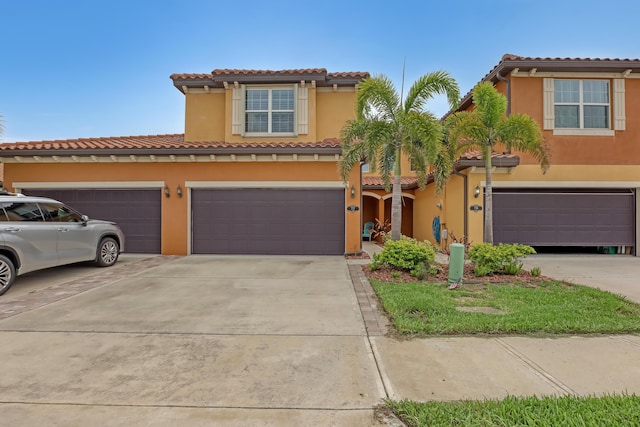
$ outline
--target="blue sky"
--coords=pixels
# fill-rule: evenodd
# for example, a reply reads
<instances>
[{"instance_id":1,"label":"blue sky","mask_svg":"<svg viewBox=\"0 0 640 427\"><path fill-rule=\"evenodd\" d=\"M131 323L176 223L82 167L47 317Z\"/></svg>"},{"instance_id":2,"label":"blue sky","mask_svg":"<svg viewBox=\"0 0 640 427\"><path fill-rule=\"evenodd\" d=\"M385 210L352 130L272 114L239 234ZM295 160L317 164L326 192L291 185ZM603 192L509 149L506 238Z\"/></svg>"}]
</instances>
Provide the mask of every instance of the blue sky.
<instances>
[{"instance_id":1,"label":"blue sky","mask_svg":"<svg viewBox=\"0 0 640 427\"><path fill-rule=\"evenodd\" d=\"M451 72L465 94L509 52L521 56L548 57L640 58L640 39L636 30L640 4L637 0L620 0L608 3L594 0L530 0L390 1L282 1L278 0L222 2L198 0L45 0L16 1L0 0L0 114L4 122L3 142L172 133L184 132L184 96L171 85L170 73L207 73L216 68L281 69L322 67L330 71L366 71L389 76L400 87L403 61L406 56L406 80L409 84L422 74L441 69ZM436 99L427 108L439 116L447 112L445 100Z\"/></svg>"}]
</instances>

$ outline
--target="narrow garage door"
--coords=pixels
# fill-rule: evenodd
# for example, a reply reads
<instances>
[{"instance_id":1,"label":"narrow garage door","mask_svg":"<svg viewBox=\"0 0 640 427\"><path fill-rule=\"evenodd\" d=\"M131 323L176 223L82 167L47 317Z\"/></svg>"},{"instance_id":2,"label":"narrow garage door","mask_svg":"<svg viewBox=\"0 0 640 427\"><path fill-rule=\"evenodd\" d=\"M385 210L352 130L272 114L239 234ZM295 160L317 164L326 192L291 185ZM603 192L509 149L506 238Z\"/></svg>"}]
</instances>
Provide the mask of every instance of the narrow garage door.
<instances>
[{"instance_id":1,"label":"narrow garage door","mask_svg":"<svg viewBox=\"0 0 640 427\"><path fill-rule=\"evenodd\" d=\"M536 191L528 190L524 192L511 190L507 191L498 190L493 194L494 224L494 243L520 243L535 246L635 246L635 196L633 190L617 190L551 191L542 190Z\"/></svg>"},{"instance_id":2,"label":"narrow garage door","mask_svg":"<svg viewBox=\"0 0 640 427\"><path fill-rule=\"evenodd\" d=\"M197 254L343 254L345 246L345 206L343 189L241 189L192 189L192 252Z\"/></svg>"},{"instance_id":3,"label":"narrow garage door","mask_svg":"<svg viewBox=\"0 0 640 427\"><path fill-rule=\"evenodd\" d=\"M113 221L119 224L126 237L125 252L130 253L161 253L161 190L155 189L22 189L23 194L35 196L49 197L61 201L93 219L100 219Z\"/></svg>"}]
</instances>

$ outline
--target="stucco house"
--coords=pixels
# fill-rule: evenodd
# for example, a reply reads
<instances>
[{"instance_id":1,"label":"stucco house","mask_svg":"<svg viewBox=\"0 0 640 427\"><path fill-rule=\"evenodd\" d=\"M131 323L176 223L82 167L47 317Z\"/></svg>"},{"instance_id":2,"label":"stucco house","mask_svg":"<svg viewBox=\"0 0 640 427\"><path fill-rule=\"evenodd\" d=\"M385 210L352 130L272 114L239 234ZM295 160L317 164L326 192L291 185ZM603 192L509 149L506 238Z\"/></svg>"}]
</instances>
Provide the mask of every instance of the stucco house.
<instances>
[{"instance_id":1,"label":"stucco house","mask_svg":"<svg viewBox=\"0 0 640 427\"><path fill-rule=\"evenodd\" d=\"M344 122L353 117L356 85L369 75L363 72L329 73L324 68L275 71L222 69L208 74L175 74L171 76L174 86L186 96L185 134L137 136L0 144L0 159L5 165L4 187L27 194L54 197L93 217L115 220L120 224L127 238L126 252L174 254L342 254L360 251L360 212L346 207L359 204L359 176L354 174L346 185L338 174L337 163L342 151L338 136Z\"/></svg>"},{"instance_id":2,"label":"stucco house","mask_svg":"<svg viewBox=\"0 0 640 427\"><path fill-rule=\"evenodd\" d=\"M391 193L386 191L379 176L370 172L367 163L353 170L345 184L336 167L341 154L340 131L346 120L353 118L357 84L370 75L365 72L331 73L322 68L278 71L222 69L208 74L172 74L173 85L186 96L185 134L120 137L0 144L0 160L4 165L4 187L29 194L53 196L92 216L116 220L121 224L128 239L127 251L172 254L339 254L360 252L363 223L390 218ZM519 242L538 247L615 247L621 252L636 254L640 216L636 194L640 184L640 81L640 59L532 58L507 55L481 80L490 81L509 99L509 113L527 113L541 125L550 155L551 169L544 175L536 162L524 153L500 151L493 154L494 242ZM402 233L446 247L454 236L474 242L483 241L485 169L478 152L462 154L444 191L437 195L431 182L421 191L408 161L404 165ZM471 92L462 99L458 110L472 109Z\"/></svg>"},{"instance_id":3,"label":"stucco house","mask_svg":"<svg viewBox=\"0 0 640 427\"><path fill-rule=\"evenodd\" d=\"M541 248L615 247L621 253L636 253L640 227L640 211L636 194L640 186L640 111L640 59L538 58L521 57L507 54L481 81L491 81L508 99L508 113L527 113L541 125L550 156L551 167L545 175L532 157L522 153L497 152L493 154L494 243L522 243ZM415 178L409 172L403 179L403 233L436 243L437 234L443 247L451 243L451 235L476 243L483 241L485 168L478 153L468 152L460 158L444 192L436 196L433 184L419 191ZM365 171L363 177L363 221L390 217L390 194L383 189L380 178ZM471 91L461 101L458 111L473 108ZM410 170L409 165L405 163L403 170Z\"/></svg>"}]
</instances>

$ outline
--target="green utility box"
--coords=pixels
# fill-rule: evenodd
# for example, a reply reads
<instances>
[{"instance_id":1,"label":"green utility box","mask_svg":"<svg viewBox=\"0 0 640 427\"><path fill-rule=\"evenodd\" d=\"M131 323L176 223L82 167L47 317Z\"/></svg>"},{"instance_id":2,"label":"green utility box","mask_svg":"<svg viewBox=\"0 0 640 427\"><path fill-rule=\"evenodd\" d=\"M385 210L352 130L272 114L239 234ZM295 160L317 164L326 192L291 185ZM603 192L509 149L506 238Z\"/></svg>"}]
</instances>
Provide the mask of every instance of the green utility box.
<instances>
[{"instance_id":1,"label":"green utility box","mask_svg":"<svg viewBox=\"0 0 640 427\"><path fill-rule=\"evenodd\" d=\"M459 243L454 243L450 245L449 267L448 282L450 285L456 283L461 285L462 281L464 270L464 245Z\"/></svg>"}]
</instances>

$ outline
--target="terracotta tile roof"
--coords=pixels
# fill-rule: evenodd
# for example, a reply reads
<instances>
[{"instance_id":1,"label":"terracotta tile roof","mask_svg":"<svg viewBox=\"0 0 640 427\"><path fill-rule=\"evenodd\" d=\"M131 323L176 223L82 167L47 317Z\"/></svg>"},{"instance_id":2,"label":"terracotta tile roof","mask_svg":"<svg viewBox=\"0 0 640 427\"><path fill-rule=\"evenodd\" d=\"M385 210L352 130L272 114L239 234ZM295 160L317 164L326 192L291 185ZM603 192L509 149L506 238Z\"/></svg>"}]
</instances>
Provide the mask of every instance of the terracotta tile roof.
<instances>
[{"instance_id":1,"label":"terracotta tile roof","mask_svg":"<svg viewBox=\"0 0 640 427\"><path fill-rule=\"evenodd\" d=\"M369 72L340 72L328 73L325 68L309 68L305 69L271 70L237 69L214 69L211 74L194 74L184 73L172 74L170 77L177 88L183 92L188 88L201 88L205 86L212 88L219 88L231 82L250 83L293 83L303 80L314 81L317 86L328 86L332 85L351 86L370 76Z\"/></svg>"},{"instance_id":2,"label":"terracotta tile roof","mask_svg":"<svg viewBox=\"0 0 640 427\"><path fill-rule=\"evenodd\" d=\"M171 74L170 77L173 80L196 80L211 79L213 75L209 74L203 74L185 73L179 74L181 73L174 73L176 74Z\"/></svg>"},{"instance_id":3,"label":"terracotta tile roof","mask_svg":"<svg viewBox=\"0 0 640 427\"><path fill-rule=\"evenodd\" d=\"M112 149L125 148L132 149L139 148L164 147L173 147L184 143L184 134L169 134L165 135L154 135L92 138L84 138L64 140L50 140L27 142L6 143L0 144L0 152L28 151L37 150L57 150L80 149Z\"/></svg>"},{"instance_id":4,"label":"terracotta tile roof","mask_svg":"<svg viewBox=\"0 0 640 427\"><path fill-rule=\"evenodd\" d=\"M635 73L640 73L640 59L596 58L544 57L525 57L507 53L503 55L499 63L488 73L483 77L481 81L491 81L495 83L498 79L498 75L505 76L512 71L517 68L521 71L529 71L534 69L538 72L547 71L567 71L582 72L586 71L595 72L623 72L630 70ZM455 111L465 110L472 104L472 89L462 98L459 108ZM452 114L451 110L447 115Z\"/></svg>"},{"instance_id":5,"label":"terracotta tile roof","mask_svg":"<svg viewBox=\"0 0 640 427\"><path fill-rule=\"evenodd\" d=\"M366 72L337 72L333 73L328 73L327 76L328 79L341 78L349 78L364 79L370 77L370 73Z\"/></svg>"},{"instance_id":6,"label":"terracotta tile roof","mask_svg":"<svg viewBox=\"0 0 640 427\"><path fill-rule=\"evenodd\" d=\"M216 69L212 71L212 77L221 76L246 76L250 75L254 76L275 75L306 75L327 74L327 70L324 68L316 68L312 69L300 69L278 70L261 70L239 69Z\"/></svg>"},{"instance_id":7,"label":"terracotta tile roof","mask_svg":"<svg viewBox=\"0 0 640 427\"><path fill-rule=\"evenodd\" d=\"M362 185L366 187L384 187L384 184L382 178L377 176L362 176ZM404 189L406 187L417 186L417 177L401 177L401 185Z\"/></svg>"},{"instance_id":8,"label":"terracotta tile roof","mask_svg":"<svg viewBox=\"0 0 640 427\"><path fill-rule=\"evenodd\" d=\"M477 150L471 150L464 153L460 156L459 160L481 160L482 158L481 152ZM504 153L492 152L492 159L516 158L519 156L509 153Z\"/></svg>"},{"instance_id":9,"label":"terracotta tile roof","mask_svg":"<svg viewBox=\"0 0 640 427\"><path fill-rule=\"evenodd\" d=\"M241 150L246 151L251 149L264 150L289 150L330 149L339 152L342 143L337 139L326 139L322 141L297 143L270 141L234 143L214 141L184 141L184 134L168 134L162 135L125 136L121 137L85 138L78 139L6 143L0 144L0 154L14 155L35 154L42 151L51 152L56 152L60 155L64 155L66 151L85 151L109 153L115 151L155 150L160 151L219 150L226 151Z\"/></svg>"},{"instance_id":10,"label":"terracotta tile roof","mask_svg":"<svg viewBox=\"0 0 640 427\"><path fill-rule=\"evenodd\" d=\"M501 62L508 61L513 61L517 60L526 61L566 61L564 62L586 61L617 62L636 62L640 63L640 59L624 58L626 59L616 58L592 58L586 57L582 58L570 57L525 57L517 55L507 53L501 57Z\"/></svg>"}]
</instances>

